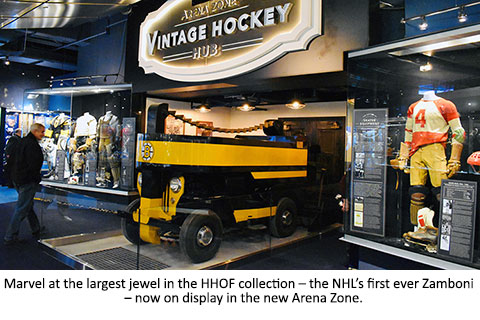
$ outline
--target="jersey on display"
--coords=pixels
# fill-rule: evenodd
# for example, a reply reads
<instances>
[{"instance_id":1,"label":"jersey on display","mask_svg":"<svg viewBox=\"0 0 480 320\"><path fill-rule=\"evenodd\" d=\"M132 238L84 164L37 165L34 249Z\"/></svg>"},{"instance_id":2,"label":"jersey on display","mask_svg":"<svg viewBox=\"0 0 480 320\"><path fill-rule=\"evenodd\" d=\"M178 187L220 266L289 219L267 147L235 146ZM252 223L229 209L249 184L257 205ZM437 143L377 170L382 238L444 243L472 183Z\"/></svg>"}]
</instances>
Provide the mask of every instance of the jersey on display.
<instances>
[{"instance_id":1,"label":"jersey on display","mask_svg":"<svg viewBox=\"0 0 480 320\"><path fill-rule=\"evenodd\" d=\"M51 120L50 125L47 131L46 132L46 136L54 139L54 143L57 143L61 135L64 136L68 137L70 135L70 131L71 121L70 117L64 114L60 114Z\"/></svg>"},{"instance_id":2,"label":"jersey on display","mask_svg":"<svg viewBox=\"0 0 480 320\"><path fill-rule=\"evenodd\" d=\"M411 146L410 156L414 154L420 146L436 143L446 144L448 137L448 131L450 127L453 133L459 132L464 136L465 134L460 122L459 115L456 107L452 102L442 98L434 100L420 100L414 103L409 107L407 115L407 121L405 131L405 143L410 144Z\"/></svg>"},{"instance_id":3,"label":"jersey on display","mask_svg":"<svg viewBox=\"0 0 480 320\"><path fill-rule=\"evenodd\" d=\"M87 112L83 115L77 119L75 129L74 135L75 137L86 136L93 138L96 136L96 132L97 122L95 118Z\"/></svg>"}]
</instances>

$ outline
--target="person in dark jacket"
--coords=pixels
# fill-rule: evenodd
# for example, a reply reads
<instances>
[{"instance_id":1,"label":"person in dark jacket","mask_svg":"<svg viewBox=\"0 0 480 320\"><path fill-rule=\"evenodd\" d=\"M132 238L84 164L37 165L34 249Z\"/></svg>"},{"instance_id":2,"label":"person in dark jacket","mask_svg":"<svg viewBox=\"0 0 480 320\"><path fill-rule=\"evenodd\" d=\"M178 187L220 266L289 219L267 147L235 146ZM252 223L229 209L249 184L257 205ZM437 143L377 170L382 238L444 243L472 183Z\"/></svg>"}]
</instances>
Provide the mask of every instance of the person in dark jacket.
<instances>
[{"instance_id":1,"label":"person in dark jacket","mask_svg":"<svg viewBox=\"0 0 480 320\"><path fill-rule=\"evenodd\" d=\"M21 140L21 136L22 130L19 128L17 128L14 133L9 139L6 146L5 151L6 160L6 164L4 168L6 180L6 183L9 188L14 188L11 177L12 173L15 159L15 153L19 144Z\"/></svg>"},{"instance_id":2,"label":"person in dark jacket","mask_svg":"<svg viewBox=\"0 0 480 320\"><path fill-rule=\"evenodd\" d=\"M15 159L11 175L14 186L18 193L18 199L16 205L15 211L11 219L4 238L5 245L9 245L14 244L19 241L18 236L21 223L25 218L27 218L34 236L37 238L42 230L37 217L33 210L34 197L38 186L41 180L41 176L40 172L43 162L43 153L38 141L45 136L45 128L42 124L36 123L31 126L30 133L22 139L15 153Z\"/></svg>"}]
</instances>

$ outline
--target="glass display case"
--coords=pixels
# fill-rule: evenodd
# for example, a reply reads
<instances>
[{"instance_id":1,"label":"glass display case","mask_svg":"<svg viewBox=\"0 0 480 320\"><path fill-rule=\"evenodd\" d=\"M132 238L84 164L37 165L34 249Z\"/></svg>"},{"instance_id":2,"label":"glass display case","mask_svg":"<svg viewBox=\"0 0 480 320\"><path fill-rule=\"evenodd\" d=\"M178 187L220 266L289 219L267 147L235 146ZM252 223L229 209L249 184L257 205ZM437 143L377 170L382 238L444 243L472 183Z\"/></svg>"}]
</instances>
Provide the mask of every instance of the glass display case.
<instances>
[{"instance_id":1,"label":"glass display case","mask_svg":"<svg viewBox=\"0 0 480 320\"><path fill-rule=\"evenodd\" d=\"M24 104L21 106L14 106L8 109L2 109L4 112L4 123L2 136L4 149L2 147L3 163L6 164L6 158L5 149L9 140L15 133L20 136L24 136L28 134L30 128L33 123L42 123L47 129L53 121L61 116L69 117L70 113L70 100L67 98L60 100L51 99L47 96L40 97L40 94L30 93L26 93L24 97ZM44 148L46 157L45 165L42 169L45 175L52 170L52 159L47 156L50 145L46 144L44 139L41 146Z\"/></svg>"},{"instance_id":2,"label":"glass display case","mask_svg":"<svg viewBox=\"0 0 480 320\"><path fill-rule=\"evenodd\" d=\"M348 67L349 79L348 94L350 131L348 159L349 186L345 208L345 226L346 238L355 243L356 239L367 240L389 252L399 249L442 261L480 269L479 254L480 234L479 225L478 182L480 178L479 166L480 85L478 37L479 27L475 26L402 41L349 53Z\"/></svg>"},{"instance_id":3,"label":"glass display case","mask_svg":"<svg viewBox=\"0 0 480 320\"><path fill-rule=\"evenodd\" d=\"M135 188L133 176L134 167L131 160L134 156L135 140L130 138L135 132L135 121L131 121L131 85L106 85L101 86L73 87L27 90L24 95L24 110L20 115L13 113L7 116L7 120L28 117L27 121L19 121L24 131L28 133L29 123L40 122L46 126L45 138L41 142L45 155L44 180L74 186L82 186L102 189L131 190ZM45 114L40 110L56 110Z\"/></svg>"}]
</instances>

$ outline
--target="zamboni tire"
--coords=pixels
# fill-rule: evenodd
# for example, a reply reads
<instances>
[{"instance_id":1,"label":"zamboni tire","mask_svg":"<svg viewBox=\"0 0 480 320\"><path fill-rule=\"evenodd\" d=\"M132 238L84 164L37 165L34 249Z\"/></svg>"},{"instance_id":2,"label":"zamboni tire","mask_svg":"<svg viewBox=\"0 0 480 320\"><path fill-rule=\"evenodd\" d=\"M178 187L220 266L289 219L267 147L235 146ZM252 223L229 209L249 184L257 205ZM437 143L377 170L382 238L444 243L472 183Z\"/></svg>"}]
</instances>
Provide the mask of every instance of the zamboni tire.
<instances>
[{"instance_id":1,"label":"zamboni tire","mask_svg":"<svg viewBox=\"0 0 480 320\"><path fill-rule=\"evenodd\" d=\"M190 258L192 262L197 263L203 262L209 260L215 256L220 246L223 233L223 227L220 218L212 211L205 212L198 210L200 211L195 211L186 218L181 227L180 236L180 246L183 252Z\"/></svg>"},{"instance_id":2,"label":"zamboni tire","mask_svg":"<svg viewBox=\"0 0 480 320\"><path fill-rule=\"evenodd\" d=\"M275 216L270 219L270 232L272 236L281 238L290 236L295 232L296 228L296 222L297 208L294 201L292 199L284 197L279 200Z\"/></svg>"}]
</instances>

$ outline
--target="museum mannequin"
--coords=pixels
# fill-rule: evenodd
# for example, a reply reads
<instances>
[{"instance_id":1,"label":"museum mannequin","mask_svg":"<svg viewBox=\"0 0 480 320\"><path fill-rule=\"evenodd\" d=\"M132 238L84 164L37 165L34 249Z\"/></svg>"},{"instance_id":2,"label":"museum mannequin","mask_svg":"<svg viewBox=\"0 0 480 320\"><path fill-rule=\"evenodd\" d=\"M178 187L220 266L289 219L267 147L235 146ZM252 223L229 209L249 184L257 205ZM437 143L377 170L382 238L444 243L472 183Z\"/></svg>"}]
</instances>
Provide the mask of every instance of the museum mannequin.
<instances>
[{"instance_id":1,"label":"museum mannequin","mask_svg":"<svg viewBox=\"0 0 480 320\"><path fill-rule=\"evenodd\" d=\"M49 172L43 176L52 179L56 178L54 177L56 162L57 150L61 150L65 151L67 146L66 142L70 136L71 122L71 118L64 113L60 113L51 120L48 128L45 132L45 137L42 146L46 154L47 161L49 166Z\"/></svg>"},{"instance_id":2,"label":"museum mannequin","mask_svg":"<svg viewBox=\"0 0 480 320\"><path fill-rule=\"evenodd\" d=\"M412 104L408 110L405 131L405 142L401 144L399 159L400 170L407 169L406 163L410 158L410 220L413 225L421 227L418 232L429 232L433 234L436 230L432 224L432 216L435 212L423 210L421 215L417 214L424 206L430 190L426 186L428 177L432 186L432 193L437 202L440 198L441 180L451 178L460 168L460 159L466 132L462 127L456 107L452 102L437 96L434 91L427 91L422 99ZM450 158L447 163L445 152L449 130L452 132L452 149Z\"/></svg>"},{"instance_id":3,"label":"museum mannequin","mask_svg":"<svg viewBox=\"0 0 480 320\"><path fill-rule=\"evenodd\" d=\"M70 148L70 153L73 153L72 160L72 175L69 180L68 184L78 184L81 180L84 170L86 153L93 148L92 144L96 136L96 130L97 122L95 118L86 111L82 116L78 118L75 124L74 135L73 139L71 139Z\"/></svg>"},{"instance_id":4,"label":"museum mannequin","mask_svg":"<svg viewBox=\"0 0 480 320\"><path fill-rule=\"evenodd\" d=\"M436 96L435 91L426 91L423 95L423 96L422 100L427 101L431 101L441 99L440 97Z\"/></svg>"},{"instance_id":5,"label":"museum mannequin","mask_svg":"<svg viewBox=\"0 0 480 320\"><path fill-rule=\"evenodd\" d=\"M59 147L62 147L58 145L60 136L64 136L68 137L70 135L71 121L70 117L64 113L60 113L60 114L53 118L48 129L45 133L45 138L52 138L54 143Z\"/></svg>"},{"instance_id":6,"label":"museum mannequin","mask_svg":"<svg viewBox=\"0 0 480 320\"><path fill-rule=\"evenodd\" d=\"M106 187L108 182L113 182L112 188L118 188L120 177L120 160L117 152L120 133L118 117L114 115L111 111L107 111L106 114L99 118L97 126L98 151L99 157L98 170L99 174L97 178L97 186Z\"/></svg>"}]
</instances>

